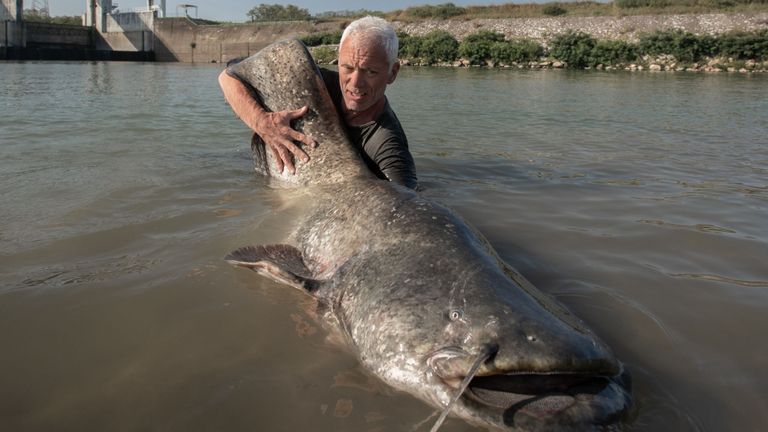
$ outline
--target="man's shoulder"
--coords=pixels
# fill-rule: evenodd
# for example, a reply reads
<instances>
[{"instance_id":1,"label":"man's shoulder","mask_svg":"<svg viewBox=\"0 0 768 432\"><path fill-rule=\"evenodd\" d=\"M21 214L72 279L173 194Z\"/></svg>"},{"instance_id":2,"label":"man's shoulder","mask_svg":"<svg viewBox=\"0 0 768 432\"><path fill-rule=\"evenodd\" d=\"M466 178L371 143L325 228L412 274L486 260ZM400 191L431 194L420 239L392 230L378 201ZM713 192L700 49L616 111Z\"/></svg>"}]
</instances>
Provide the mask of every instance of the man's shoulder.
<instances>
[{"instance_id":1,"label":"man's shoulder","mask_svg":"<svg viewBox=\"0 0 768 432\"><path fill-rule=\"evenodd\" d=\"M324 67L318 67L319 70L324 80L332 79L336 81L338 81L339 74L337 70L328 69Z\"/></svg>"}]
</instances>

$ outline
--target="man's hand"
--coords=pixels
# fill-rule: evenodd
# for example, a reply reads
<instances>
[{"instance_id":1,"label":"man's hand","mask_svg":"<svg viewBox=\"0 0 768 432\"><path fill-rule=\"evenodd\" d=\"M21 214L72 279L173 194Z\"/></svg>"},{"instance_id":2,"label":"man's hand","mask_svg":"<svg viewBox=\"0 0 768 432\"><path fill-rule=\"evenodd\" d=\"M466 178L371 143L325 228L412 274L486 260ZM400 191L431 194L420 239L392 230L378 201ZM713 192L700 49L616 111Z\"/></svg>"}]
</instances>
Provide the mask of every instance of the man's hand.
<instances>
[{"instance_id":1,"label":"man's hand","mask_svg":"<svg viewBox=\"0 0 768 432\"><path fill-rule=\"evenodd\" d=\"M309 161L309 156L294 142L301 142L313 148L318 144L314 139L291 128L291 122L305 115L309 107L305 106L299 109L274 112L264 112L259 116L256 131L275 156L277 164L277 168L281 173L285 167L289 173L295 174L294 157L301 159L305 163Z\"/></svg>"},{"instance_id":2,"label":"man's hand","mask_svg":"<svg viewBox=\"0 0 768 432\"><path fill-rule=\"evenodd\" d=\"M229 75L225 69L219 76L219 82L226 99L237 116L243 120L249 128L256 132L271 150L276 158L277 168L281 173L286 167L291 174L295 174L294 156L305 162L309 160L308 155L294 142L301 142L313 148L317 145L314 139L291 128L291 122L305 115L309 111L307 106L299 109L276 112L268 112L256 101L242 82L238 79Z\"/></svg>"}]
</instances>

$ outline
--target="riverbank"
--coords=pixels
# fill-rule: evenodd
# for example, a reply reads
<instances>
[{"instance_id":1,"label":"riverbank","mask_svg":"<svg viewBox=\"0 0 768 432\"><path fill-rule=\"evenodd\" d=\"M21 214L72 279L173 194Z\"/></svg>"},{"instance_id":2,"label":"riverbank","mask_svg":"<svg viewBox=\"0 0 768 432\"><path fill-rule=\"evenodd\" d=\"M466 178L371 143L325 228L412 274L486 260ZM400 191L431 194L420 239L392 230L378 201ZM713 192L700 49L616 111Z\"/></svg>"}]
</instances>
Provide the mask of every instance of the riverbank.
<instances>
[{"instance_id":1,"label":"riverbank","mask_svg":"<svg viewBox=\"0 0 768 432\"><path fill-rule=\"evenodd\" d=\"M760 62L753 60L741 61L730 58L713 58L688 64L678 62L672 55L663 55L655 58L647 57L638 62L623 64L599 64L595 66L584 66L585 70L623 71L677 72L732 73L768 73L768 61ZM482 65L473 65L468 59L460 59L453 62L443 62L432 64L428 64L408 59L402 59L401 64L406 67L477 68L500 69L564 69L568 67L567 63L560 60L544 57L538 60L522 63L516 62L508 63L489 63ZM318 64L336 65L336 59L327 59L324 53L317 56L318 49L309 49ZM337 49L335 47L327 47L323 48Z\"/></svg>"},{"instance_id":2,"label":"riverbank","mask_svg":"<svg viewBox=\"0 0 768 432\"><path fill-rule=\"evenodd\" d=\"M544 47L548 46L552 38L570 31L591 34L596 40L637 41L643 34L656 31L677 30L698 35L715 35L733 32L750 32L768 30L768 11L750 13L723 13L660 15L592 16L576 16L566 15L554 17L518 18L435 19L391 21L399 33L414 37L421 37L436 31L446 32L459 42L471 34L483 30L499 33L507 40L520 39L529 39ZM206 63L226 62L234 58L250 55L272 42L289 37L309 38L324 33L340 37L341 30L349 21L306 21L212 25L200 24L184 18L165 18L155 21L154 38L155 58L159 61ZM415 64L420 63L413 58L403 57ZM334 44L338 40L321 42L325 44Z\"/></svg>"},{"instance_id":3,"label":"riverbank","mask_svg":"<svg viewBox=\"0 0 768 432\"><path fill-rule=\"evenodd\" d=\"M643 71L742 72L768 72L768 15L713 14L708 15L640 16L615 18L599 17L577 17L456 21L425 21L417 25L395 23L400 37L399 57L403 65L454 67L527 68L564 68ZM318 63L334 62L340 31L309 34L302 39L309 46L320 45L311 48Z\"/></svg>"}]
</instances>

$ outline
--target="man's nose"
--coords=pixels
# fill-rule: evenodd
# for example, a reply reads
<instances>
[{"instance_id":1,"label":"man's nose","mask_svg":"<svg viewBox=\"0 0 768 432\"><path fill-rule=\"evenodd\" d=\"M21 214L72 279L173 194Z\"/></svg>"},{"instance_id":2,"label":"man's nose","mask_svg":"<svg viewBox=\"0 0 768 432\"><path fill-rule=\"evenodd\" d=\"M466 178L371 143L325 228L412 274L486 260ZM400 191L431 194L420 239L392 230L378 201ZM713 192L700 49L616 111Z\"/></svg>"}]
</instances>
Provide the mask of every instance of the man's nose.
<instances>
[{"instance_id":1,"label":"man's nose","mask_svg":"<svg viewBox=\"0 0 768 432\"><path fill-rule=\"evenodd\" d=\"M354 70L351 74L350 78L353 85L357 87L363 83L363 75L361 71L359 70Z\"/></svg>"}]
</instances>

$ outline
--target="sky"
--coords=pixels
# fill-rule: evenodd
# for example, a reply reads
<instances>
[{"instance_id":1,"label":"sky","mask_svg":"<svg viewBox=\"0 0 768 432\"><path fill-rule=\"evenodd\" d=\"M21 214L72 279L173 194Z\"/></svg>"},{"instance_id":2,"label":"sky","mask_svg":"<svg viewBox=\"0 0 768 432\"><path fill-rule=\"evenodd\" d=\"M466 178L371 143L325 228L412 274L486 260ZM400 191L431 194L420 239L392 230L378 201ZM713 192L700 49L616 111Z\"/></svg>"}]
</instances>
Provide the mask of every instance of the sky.
<instances>
[{"instance_id":1,"label":"sky","mask_svg":"<svg viewBox=\"0 0 768 432\"><path fill-rule=\"evenodd\" d=\"M385 12L419 5L432 4L440 4L450 2L460 6L500 4L518 2L530 3L530 0L411 0L338 0L334 1L308 0L294 0L290 1L272 0L166 0L166 11L169 17L176 16L177 4L192 4L198 6L198 17L211 20L241 22L248 20L246 13L252 8L262 3L287 5L291 4L308 9L311 14L329 11L354 10L363 9L384 11ZM48 0L50 15L55 16L79 16L83 14L86 8L87 0ZM146 0L113 0L122 10L146 6ZM24 0L24 9L32 8L33 0ZM194 10L190 9L190 15L194 15Z\"/></svg>"}]
</instances>

